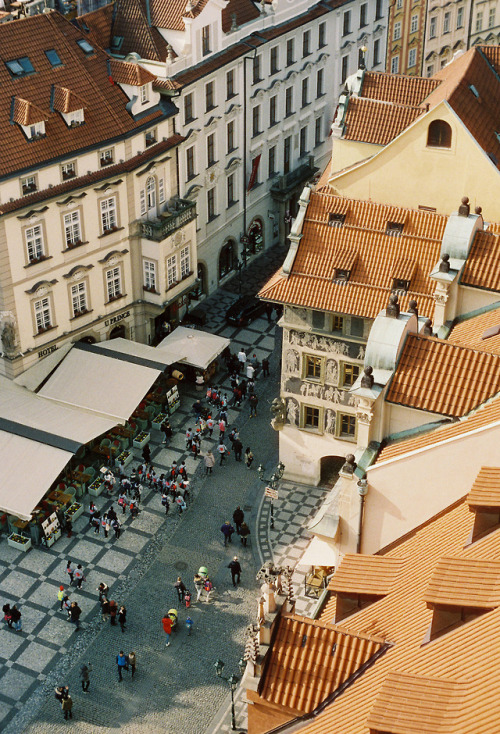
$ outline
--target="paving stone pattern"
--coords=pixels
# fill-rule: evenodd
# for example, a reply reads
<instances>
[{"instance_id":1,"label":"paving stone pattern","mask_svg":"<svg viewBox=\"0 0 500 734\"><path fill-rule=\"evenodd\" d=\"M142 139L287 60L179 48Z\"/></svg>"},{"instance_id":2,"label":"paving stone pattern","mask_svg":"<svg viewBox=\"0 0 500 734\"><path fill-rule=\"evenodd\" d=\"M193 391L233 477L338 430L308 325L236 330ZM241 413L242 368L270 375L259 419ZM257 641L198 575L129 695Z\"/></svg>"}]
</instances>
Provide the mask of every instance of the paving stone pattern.
<instances>
[{"instance_id":1,"label":"paving stone pattern","mask_svg":"<svg viewBox=\"0 0 500 734\"><path fill-rule=\"evenodd\" d=\"M0 629L0 729L6 733L53 734L68 726L53 695L54 685L69 684L74 700L73 731L89 734L99 729L143 733L229 731L228 685L214 675L213 662L220 657L226 662L225 674L238 673L237 662L243 651L245 627L255 619L258 586L254 576L263 561L273 559L281 565L293 564L309 540L302 538L304 528L317 507L325 490L310 490L282 481L279 500L275 504L275 530L269 531L269 504L263 500L262 485L255 470L261 460L271 471L277 461L277 436L269 424L269 407L278 390L280 349L274 346L275 325L262 317L243 330L225 326L223 315L240 290L237 277L222 290L202 303L209 317L206 328L231 338L233 352L247 346L261 358L270 355L271 377L256 383L259 402L257 418L250 420L248 405L229 410L229 425L239 426L244 447L250 445L256 457L251 471L231 455L223 467L216 465L213 476L205 477L202 461L186 455L184 433L192 422L191 405L199 395L191 385L181 384L181 407L171 418L175 438L167 448L161 444L161 433L152 431L151 447L154 466L159 473L169 468L173 460L186 461L192 495L187 511L180 517L173 505L166 517L158 494L145 486L139 516L134 520L115 505L122 527L121 538L93 534L87 512L75 522L73 538L61 538L49 549L38 547L25 554L8 546L4 535L0 541L0 600L21 606L23 630ZM86 580L81 591L71 587L71 597L82 607L82 629L77 633L60 610L56 595L60 584L67 584L66 560L84 565ZM210 602L193 603L189 611L180 607L173 584L179 573L190 589L194 572L202 565L208 566L215 587ZM102 580L110 586L110 597L127 606L128 621L125 633L100 619L96 588ZM252 530L250 546L223 546L220 527L239 503ZM255 292L284 258L279 248L263 254L244 274L243 292ZM121 648L136 651L139 663L134 681L127 673L122 684L117 681L115 658ZM160 619L171 606L179 609L179 625L167 650ZM233 590L227 565L236 551L243 566L242 585ZM90 693L83 694L79 681L79 667L88 660L92 665ZM236 702L239 731L246 727L246 711L240 692ZM297 611L307 613L315 603L299 597ZM108 508L113 500L102 495L94 501L100 510ZM216 447L218 430L211 440L204 438L201 451ZM189 637L184 622L189 613L195 624ZM297 594L304 580L297 570ZM228 376L221 375L221 384L229 389Z\"/></svg>"}]
</instances>

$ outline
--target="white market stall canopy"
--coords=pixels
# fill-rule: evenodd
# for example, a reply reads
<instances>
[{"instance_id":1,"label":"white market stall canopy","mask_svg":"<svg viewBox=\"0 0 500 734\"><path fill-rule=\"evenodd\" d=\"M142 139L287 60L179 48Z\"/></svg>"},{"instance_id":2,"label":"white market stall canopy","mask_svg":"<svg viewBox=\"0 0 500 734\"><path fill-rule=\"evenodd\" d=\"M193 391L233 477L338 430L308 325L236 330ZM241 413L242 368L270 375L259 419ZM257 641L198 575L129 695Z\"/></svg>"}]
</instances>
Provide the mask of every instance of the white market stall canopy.
<instances>
[{"instance_id":1,"label":"white market stall canopy","mask_svg":"<svg viewBox=\"0 0 500 734\"><path fill-rule=\"evenodd\" d=\"M338 560L338 550L330 543L316 536L312 540L302 556L296 564L300 566L323 566L328 567L337 566Z\"/></svg>"},{"instance_id":2,"label":"white market stall canopy","mask_svg":"<svg viewBox=\"0 0 500 734\"><path fill-rule=\"evenodd\" d=\"M137 342L132 341L122 338L116 338L110 340L102 341L95 345L99 352L105 354L110 351L114 353L122 354L127 361L133 360L133 358L137 358L137 363L148 366L159 367L163 370L175 362L166 354L159 353L157 348Z\"/></svg>"},{"instance_id":3,"label":"white market stall canopy","mask_svg":"<svg viewBox=\"0 0 500 734\"><path fill-rule=\"evenodd\" d=\"M200 330L178 326L173 332L163 339L156 348L157 353L171 359L173 363L183 363L204 370L230 345L230 340L226 338Z\"/></svg>"},{"instance_id":4,"label":"white market stall canopy","mask_svg":"<svg viewBox=\"0 0 500 734\"><path fill-rule=\"evenodd\" d=\"M105 417L114 419L115 423L125 423L169 362L159 354L154 362L150 359L108 348L104 348L97 344L76 343L38 393L43 396L64 404L86 409Z\"/></svg>"}]
</instances>

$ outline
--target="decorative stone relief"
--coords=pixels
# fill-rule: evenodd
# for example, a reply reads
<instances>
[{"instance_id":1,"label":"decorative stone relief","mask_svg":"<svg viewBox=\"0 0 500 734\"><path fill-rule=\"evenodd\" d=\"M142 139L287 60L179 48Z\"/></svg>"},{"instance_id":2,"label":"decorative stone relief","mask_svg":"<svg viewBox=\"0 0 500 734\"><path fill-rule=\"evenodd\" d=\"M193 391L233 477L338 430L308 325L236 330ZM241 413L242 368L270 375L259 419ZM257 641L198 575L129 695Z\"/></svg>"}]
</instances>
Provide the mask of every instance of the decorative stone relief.
<instances>
[{"instance_id":1,"label":"decorative stone relief","mask_svg":"<svg viewBox=\"0 0 500 734\"><path fill-rule=\"evenodd\" d=\"M292 425L297 425L299 417L299 406L297 401L292 398L288 398L286 402L287 402L287 418L288 422Z\"/></svg>"},{"instance_id":2,"label":"decorative stone relief","mask_svg":"<svg viewBox=\"0 0 500 734\"><path fill-rule=\"evenodd\" d=\"M114 255L110 258L109 258L106 264L108 266L115 266L119 261L119 259L117 255Z\"/></svg>"},{"instance_id":3,"label":"decorative stone relief","mask_svg":"<svg viewBox=\"0 0 500 734\"><path fill-rule=\"evenodd\" d=\"M325 411L325 432L333 435L335 434L336 414L334 410L329 409Z\"/></svg>"},{"instance_id":4,"label":"decorative stone relief","mask_svg":"<svg viewBox=\"0 0 500 734\"><path fill-rule=\"evenodd\" d=\"M288 349L285 353L285 371L290 375L294 375L299 373L300 360L299 353L294 349Z\"/></svg>"},{"instance_id":5,"label":"decorative stone relief","mask_svg":"<svg viewBox=\"0 0 500 734\"><path fill-rule=\"evenodd\" d=\"M71 279L71 280L75 282L80 280L84 277L85 273L83 270L78 270L78 271L74 273Z\"/></svg>"},{"instance_id":6,"label":"decorative stone relief","mask_svg":"<svg viewBox=\"0 0 500 734\"><path fill-rule=\"evenodd\" d=\"M290 330L289 333L289 343L319 351L331 352L335 354L344 355L349 355L349 345L343 342L314 334L303 333Z\"/></svg>"},{"instance_id":7,"label":"decorative stone relief","mask_svg":"<svg viewBox=\"0 0 500 734\"><path fill-rule=\"evenodd\" d=\"M206 172L205 179L205 185L212 185L216 183L219 177L220 173L220 169L219 165L214 165Z\"/></svg>"},{"instance_id":8,"label":"decorative stone relief","mask_svg":"<svg viewBox=\"0 0 500 734\"><path fill-rule=\"evenodd\" d=\"M37 297L41 297L46 295L48 291L48 290L47 286L41 286L36 290L35 294Z\"/></svg>"},{"instance_id":9,"label":"decorative stone relief","mask_svg":"<svg viewBox=\"0 0 500 734\"><path fill-rule=\"evenodd\" d=\"M283 387L283 392L299 395L305 398L313 398L330 403L348 404L350 396L349 392L334 386L321 385L316 383L303 381L296 377L292 377L284 382Z\"/></svg>"},{"instance_id":10,"label":"decorative stone relief","mask_svg":"<svg viewBox=\"0 0 500 734\"><path fill-rule=\"evenodd\" d=\"M365 425L369 425L373 416L372 412L368 410L358 408L356 412L356 418L358 422Z\"/></svg>"},{"instance_id":11,"label":"decorative stone relief","mask_svg":"<svg viewBox=\"0 0 500 734\"><path fill-rule=\"evenodd\" d=\"M332 385L338 385L338 364L334 359L330 359L326 361L325 376L325 382Z\"/></svg>"}]
</instances>

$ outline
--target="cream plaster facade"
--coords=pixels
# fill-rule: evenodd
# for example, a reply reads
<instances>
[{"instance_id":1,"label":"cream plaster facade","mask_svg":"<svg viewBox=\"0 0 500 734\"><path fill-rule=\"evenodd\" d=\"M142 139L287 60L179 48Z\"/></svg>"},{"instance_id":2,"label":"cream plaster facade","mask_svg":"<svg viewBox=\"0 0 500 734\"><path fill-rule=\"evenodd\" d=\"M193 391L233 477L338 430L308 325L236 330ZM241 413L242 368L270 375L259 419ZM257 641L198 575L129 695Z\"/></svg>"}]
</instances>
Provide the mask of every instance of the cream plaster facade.
<instances>
[{"instance_id":1,"label":"cream plaster facade","mask_svg":"<svg viewBox=\"0 0 500 734\"><path fill-rule=\"evenodd\" d=\"M500 0L473 0L472 5L472 16L470 28L469 46L480 45L495 45L500 43Z\"/></svg>"},{"instance_id":2,"label":"cream plaster facade","mask_svg":"<svg viewBox=\"0 0 500 734\"><path fill-rule=\"evenodd\" d=\"M451 61L456 53L465 51L468 47L468 41L471 7L473 3L466 0L455 0L451 2L447 0L429 0L427 10L426 31L422 75L429 77L438 71Z\"/></svg>"}]
</instances>

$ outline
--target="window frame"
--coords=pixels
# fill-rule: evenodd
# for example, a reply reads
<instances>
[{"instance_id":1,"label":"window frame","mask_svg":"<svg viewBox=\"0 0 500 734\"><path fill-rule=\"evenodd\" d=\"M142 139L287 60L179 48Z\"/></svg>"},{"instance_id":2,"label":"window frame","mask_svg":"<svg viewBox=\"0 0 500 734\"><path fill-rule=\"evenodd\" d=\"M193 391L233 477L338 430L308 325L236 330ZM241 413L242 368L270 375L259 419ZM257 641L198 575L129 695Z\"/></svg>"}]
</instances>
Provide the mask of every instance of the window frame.
<instances>
[{"instance_id":1,"label":"window frame","mask_svg":"<svg viewBox=\"0 0 500 734\"><path fill-rule=\"evenodd\" d=\"M261 105L257 103L252 109L252 136L255 137L261 134L262 130L260 129L261 111Z\"/></svg>"},{"instance_id":2,"label":"window frame","mask_svg":"<svg viewBox=\"0 0 500 734\"><path fill-rule=\"evenodd\" d=\"M437 148L443 150L449 150L452 148L453 136L453 132L451 126L444 120L436 119L431 121L428 127L426 146L428 148Z\"/></svg>"},{"instance_id":3,"label":"window frame","mask_svg":"<svg viewBox=\"0 0 500 734\"><path fill-rule=\"evenodd\" d=\"M419 26L419 18L418 14L412 14L410 20L410 34L412 34L418 32Z\"/></svg>"},{"instance_id":4,"label":"window frame","mask_svg":"<svg viewBox=\"0 0 500 734\"><path fill-rule=\"evenodd\" d=\"M362 365L353 362L341 361L339 373L340 373L340 381L339 381L341 389L351 388L359 377L361 373Z\"/></svg>"},{"instance_id":5,"label":"window frame","mask_svg":"<svg viewBox=\"0 0 500 734\"><path fill-rule=\"evenodd\" d=\"M409 49L408 56L408 68L412 68L416 66L417 60L417 48L413 48Z\"/></svg>"},{"instance_id":6,"label":"window frame","mask_svg":"<svg viewBox=\"0 0 500 734\"><path fill-rule=\"evenodd\" d=\"M70 285L70 294L72 318L75 318L88 312L89 311L88 296L88 289L86 280L82 279Z\"/></svg>"},{"instance_id":7,"label":"window frame","mask_svg":"<svg viewBox=\"0 0 500 734\"><path fill-rule=\"evenodd\" d=\"M235 173L230 173L227 177L226 183L227 209L237 203L237 199L235 197Z\"/></svg>"},{"instance_id":8,"label":"window frame","mask_svg":"<svg viewBox=\"0 0 500 734\"><path fill-rule=\"evenodd\" d=\"M216 107L215 100L215 81L211 80L205 84L205 112L207 113L212 110Z\"/></svg>"},{"instance_id":9,"label":"window frame","mask_svg":"<svg viewBox=\"0 0 500 734\"><path fill-rule=\"evenodd\" d=\"M342 25L343 30L342 35L343 37L350 34L351 32L351 12L350 10L346 10L343 14Z\"/></svg>"},{"instance_id":10,"label":"window frame","mask_svg":"<svg viewBox=\"0 0 500 734\"><path fill-rule=\"evenodd\" d=\"M318 49L324 48L327 45L326 40L326 21L324 21L318 24Z\"/></svg>"},{"instance_id":11,"label":"window frame","mask_svg":"<svg viewBox=\"0 0 500 734\"><path fill-rule=\"evenodd\" d=\"M165 265L165 271L167 286L167 291L178 283L178 277L177 254L175 253L166 258Z\"/></svg>"},{"instance_id":12,"label":"window frame","mask_svg":"<svg viewBox=\"0 0 500 734\"><path fill-rule=\"evenodd\" d=\"M299 156L301 157L305 156L308 152L308 125L306 124L300 128L299 133Z\"/></svg>"},{"instance_id":13,"label":"window frame","mask_svg":"<svg viewBox=\"0 0 500 734\"><path fill-rule=\"evenodd\" d=\"M270 76L280 72L279 63L279 46L277 45L270 48Z\"/></svg>"},{"instance_id":14,"label":"window frame","mask_svg":"<svg viewBox=\"0 0 500 734\"><path fill-rule=\"evenodd\" d=\"M318 406L306 403L300 403L300 429L323 435L324 415L324 410L322 406ZM309 410L311 414L316 414L316 418L315 422L307 423ZM317 425L315 424L317 419Z\"/></svg>"},{"instance_id":15,"label":"window frame","mask_svg":"<svg viewBox=\"0 0 500 734\"><path fill-rule=\"evenodd\" d=\"M236 149L234 144L235 140L235 120L229 120L226 126L226 150L228 155Z\"/></svg>"},{"instance_id":16,"label":"window frame","mask_svg":"<svg viewBox=\"0 0 500 734\"><path fill-rule=\"evenodd\" d=\"M309 99L309 77L304 77L301 82L301 107L304 108L310 104Z\"/></svg>"},{"instance_id":17,"label":"window frame","mask_svg":"<svg viewBox=\"0 0 500 734\"><path fill-rule=\"evenodd\" d=\"M276 165L276 158L277 146L273 145L268 148L268 177L274 176L277 174Z\"/></svg>"},{"instance_id":18,"label":"window frame","mask_svg":"<svg viewBox=\"0 0 500 734\"><path fill-rule=\"evenodd\" d=\"M193 96L193 92L188 92L184 97L184 124L187 124L195 119L194 112Z\"/></svg>"},{"instance_id":19,"label":"window frame","mask_svg":"<svg viewBox=\"0 0 500 734\"><path fill-rule=\"evenodd\" d=\"M215 132L207 135L206 139L207 161L207 168L209 168L217 162L216 157L216 141Z\"/></svg>"},{"instance_id":20,"label":"window frame","mask_svg":"<svg viewBox=\"0 0 500 734\"><path fill-rule=\"evenodd\" d=\"M337 411L336 420L336 438L355 442L357 439L357 424L356 415L352 413ZM348 419L349 425L352 421L354 425L354 432L343 432L343 423L344 419Z\"/></svg>"},{"instance_id":21,"label":"window frame","mask_svg":"<svg viewBox=\"0 0 500 734\"><path fill-rule=\"evenodd\" d=\"M295 38L289 38L286 43L286 66L289 67L295 63Z\"/></svg>"},{"instance_id":22,"label":"window frame","mask_svg":"<svg viewBox=\"0 0 500 734\"><path fill-rule=\"evenodd\" d=\"M307 29L303 32L302 39L302 58L306 58L312 54L311 47L311 29Z\"/></svg>"},{"instance_id":23,"label":"window frame","mask_svg":"<svg viewBox=\"0 0 500 734\"><path fill-rule=\"evenodd\" d=\"M149 83L140 86L140 99L141 105L147 104L148 103L150 99L149 92Z\"/></svg>"},{"instance_id":24,"label":"window frame","mask_svg":"<svg viewBox=\"0 0 500 734\"><path fill-rule=\"evenodd\" d=\"M209 24L206 25L201 28L201 43L202 57L206 56L211 53L211 29Z\"/></svg>"},{"instance_id":25,"label":"window frame","mask_svg":"<svg viewBox=\"0 0 500 734\"><path fill-rule=\"evenodd\" d=\"M179 253L179 269L181 281L188 277L192 273L190 268L191 264L191 258L190 247L191 246L187 245L181 249Z\"/></svg>"},{"instance_id":26,"label":"window frame","mask_svg":"<svg viewBox=\"0 0 500 734\"><path fill-rule=\"evenodd\" d=\"M79 207L68 212L64 212L62 216L63 222L64 240L66 249L70 249L73 247L77 246L83 242L82 221L81 212Z\"/></svg>"},{"instance_id":27,"label":"window frame","mask_svg":"<svg viewBox=\"0 0 500 734\"><path fill-rule=\"evenodd\" d=\"M113 164L114 162L114 148L107 148L99 151L99 164L100 168L103 168Z\"/></svg>"},{"instance_id":28,"label":"window frame","mask_svg":"<svg viewBox=\"0 0 500 734\"><path fill-rule=\"evenodd\" d=\"M359 14L359 28L363 28L368 25L367 16L368 18L368 5L366 2L360 5Z\"/></svg>"},{"instance_id":29,"label":"window frame","mask_svg":"<svg viewBox=\"0 0 500 734\"><path fill-rule=\"evenodd\" d=\"M322 137L321 132L322 134L322 117L317 117L315 120L315 147L316 147L322 144L323 140L321 139Z\"/></svg>"},{"instance_id":30,"label":"window frame","mask_svg":"<svg viewBox=\"0 0 500 734\"><path fill-rule=\"evenodd\" d=\"M277 113L278 103L278 95L272 95L269 100L269 127L272 127L278 123Z\"/></svg>"},{"instance_id":31,"label":"window frame","mask_svg":"<svg viewBox=\"0 0 500 734\"><path fill-rule=\"evenodd\" d=\"M113 195L100 200L99 203L100 216L101 232L103 235L116 230L119 226L118 221L118 208L117 195L113 193Z\"/></svg>"},{"instance_id":32,"label":"window frame","mask_svg":"<svg viewBox=\"0 0 500 734\"><path fill-rule=\"evenodd\" d=\"M226 72L226 99L228 100L233 98L236 94L234 90L234 82L235 72L234 67Z\"/></svg>"},{"instance_id":33,"label":"window frame","mask_svg":"<svg viewBox=\"0 0 500 734\"><path fill-rule=\"evenodd\" d=\"M143 258L143 289L152 292L158 293L158 287L157 289L158 279L157 275L158 271L157 262L148 258Z\"/></svg>"},{"instance_id":34,"label":"window frame","mask_svg":"<svg viewBox=\"0 0 500 734\"><path fill-rule=\"evenodd\" d=\"M187 181L189 181L197 175L196 171L195 160L195 145L186 148L186 173Z\"/></svg>"},{"instance_id":35,"label":"window frame","mask_svg":"<svg viewBox=\"0 0 500 734\"><path fill-rule=\"evenodd\" d=\"M32 301L33 315L36 334L37 335L41 334L50 329L53 328L51 294L49 293Z\"/></svg>"},{"instance_id":36,"label":"window frame","mask_svg":"<svg viewBox=\"0 0 500 734\"><path fill-rule=\"evenodd\" d=\"M42 222L39 222L25 228L24 231L24 238L27 258L27 262L30 264L38 262L46 258L45 249L44 227ZM32 254L30 256L30 249L32 250ZM39 233L34 232L38 229Z\"/></svg>"},{"instance_id":37,"label":"window frame","mask_svg":"<svg viewBox=\"0 0 500 734\"><path fill-rule=\"evenodd\" d=\"M26 196L37 191L38 191L38 182L36 174L31 174L20 179L21 196Z\"/></svg>"},{"instance_id":38,"label":"window frame","mask_svg":"<svg viewBox=\"0 0 500 734\"><path fill-rule=\"evenodd\" d=\"M392 41L397 41L401 39L402 27L402 22L397 20L394 24L393 31L393 36Z\"/></svg>"},{"instance_id":39,"label":"window frame","mask_svg":"<svg viewBox=\"0 0 500 734\"><path fill-rule=\"evenodd\" d=\"M285 117L289 117L294 114L293 105L293 97L294 87L290 86L285 89Z\"/></svg>"},{"instance_id":40,"label":"window frame","mask_svg":"<svg viewBox=\"0 0 500 734\"><path fill-rule=\"evenodd\" d=\"M325 95L324 86L324 68L317 69L316 80L316 100Z\"/></svg>"},{"instance_id":41,"label":"window frame","mask_svg":"<svg viewBox=\"0 0 500 734\"><path fill-rule=\"evenodd\" d=\"M107 303L114 301L123 296L122 271L121 265L117 264L105 270L105 278Z\"/></svg>"},{"instance_id":42,"label":"window frame","mask_svg":"<svg viewBox=\"0 0 500 734\"><path fill-rule=\"evenodd\" d=\"M391 58L391 71L390 73L394 74L398 74L399 72L399 55L396 55Z\"/></svg>"},{"instance_id":43,"label":"window frame","mask_svg":"<svg viewBox=\"0 0 500 734\"><path fill-rule=\"evenodd\" d=\"M304 352L302 355L302 380L309 383L324 384L326 356L322 355L317 355Z\"/></svg>"},{"instance_id":44,"label":"window frame","mask_svg":"<svg viewBox=\"0 0 500 734\"><path fill-rule=\"evenodd\" d=\"M217 217L216 208L216 187L211 187L213 188L207 189L206 195L207 193L207 222L211 222Z\"/></svg>"},{"instance_id":45,"label":"window frame","mask_svg":"<svg viewBox=\"0 0 500 734\"><path fill-rule=\"evenodd\" d=\"M256 54L253 58L252 65L252 84L254 85L262 81L261 74L261 61L262 59L261 54Z\"/></svg>"}]
</instances>

